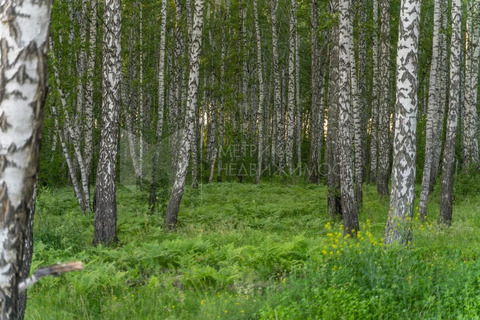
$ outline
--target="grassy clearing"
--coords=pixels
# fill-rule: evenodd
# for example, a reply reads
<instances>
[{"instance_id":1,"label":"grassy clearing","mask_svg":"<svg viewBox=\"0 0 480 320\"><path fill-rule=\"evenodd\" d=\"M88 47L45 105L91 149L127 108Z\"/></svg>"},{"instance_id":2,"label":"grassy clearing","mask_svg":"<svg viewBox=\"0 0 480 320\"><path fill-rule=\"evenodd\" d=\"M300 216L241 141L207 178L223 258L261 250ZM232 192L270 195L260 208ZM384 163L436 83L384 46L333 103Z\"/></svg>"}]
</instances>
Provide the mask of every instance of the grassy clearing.
<instances>
[{"instance_id":1,"label":"grassy clearing","mask_svg":"<svg viewBox=\"0 0 480 320\"><path fill-rule=\"evenodd\" d=\"M42 189L39 195L35 225L35 250L33 267L63 261L82 260L87 267L83 272L44 280L29 291L27 319L400 319L413 318L472 319L480 316L480 221L479 217L480 197L473 186L458 189L453 226L447 229L438 228L435 223L422 225L414 221L414 244L407 248L393 247L386 251L380 246L388 205L387 199L378 199L374 187L366 187L364 207L361 211L361 231L358 239L344 239L340 233L342 225L329 221L326 211L326 189L320 186L304 185L263 184L259 186L247 184L223 183L202 186L199 190L187 189L182 205L177 234L165 233L162 229L163 217L147 215L147 196L135 189L121 188L118 193L118 225L120 244L116 247L92 247L94 217L81 214L69 189ZM431 196L430 221L435 221L439 198L438 191ZM464 187L472 178L464 177Z\"/></svg>"}]
</instances>

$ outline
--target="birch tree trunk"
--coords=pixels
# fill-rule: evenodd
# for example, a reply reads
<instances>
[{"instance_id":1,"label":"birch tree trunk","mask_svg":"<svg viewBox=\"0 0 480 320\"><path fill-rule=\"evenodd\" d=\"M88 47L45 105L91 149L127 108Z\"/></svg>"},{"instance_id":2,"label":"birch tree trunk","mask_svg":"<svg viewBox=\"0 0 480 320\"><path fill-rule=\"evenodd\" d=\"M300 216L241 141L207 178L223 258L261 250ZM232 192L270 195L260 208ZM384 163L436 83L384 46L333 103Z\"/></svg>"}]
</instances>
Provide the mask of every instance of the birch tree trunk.
<instances>
[{"instance_id":1,"label":"birch tree trunk","mask_svg":"<svg viewBox=\"0 0 480 320\"><path fill-rule=\"evenodd\" d=\"M297 162L298 175L301 175L302 163L302 154L301 150L302 134L302 112L300 94L300 37L298 31L296 34L296 41L295 70L295 89L296 93L295 98L296 109L295 122L295 130ZM297 25L297 19L295 19L295 25Z\"/></svg>"},{"instance_id":2,"label":"birch tree trunk","mask_svg":"<svg viewBox=\"0 0 480 320\"><path fill-rule=\"evenodd\" d=\"M449 107L447 121L447 129L443 157L441 195L441 204L439 218L439 223L443 224L450 225L452 220L453 194L453 180L455 160L455 152L458 123L458 115L460 102L459 98L460 86L460 66L461 44L461 0L452 0L452 7L451 17L452 25L451 43L450 60L450 88Z\"/></svg>"},{"instance_id":3,"label":"birch tree trunk","mask_svg":"<svg viewBox=\"0 0 480 320\"><path fill-rule=\"evenodd\" d=\"M97 0L90 0L90 17L89 40L89 54L87 64L87 82L85 96L85 124L84 141L85 147L84 158L86 171L89 179L90 180L91 167L93 151L93 135L94 113L94 78L97 43L97 8L98 4Z\"/></svg>"},{"instance_id":4,"label":"birch tree trunk","mask_svg":"<svg viewBox=\"0 0 480 320\"><path fill-rule=\"evenodd\" d=\"M353 133L353 137L355 153L354 163L355 183L355 198L358 208L362 207L363 199L363 154L362 145L363 137L362 130L363 132L362 119L364 112L359 100L358 80L354 47L353 26L354 17L351 14L349 25L350 41L349 46L350 50L349 54L350 72L351 94L351 108L353 119L350 124L354 128Z\"/></svg>"},{"instance_id":5,"label":"birch tree trunk","mask_svg":"<svg viewBox=\"0 0 480 320\"><path fill-rule=\"evenodd\" d=\"M169 230L175 230L177 223L179 206L183 195L189 159L189 153L194 134L194 122L195 112L198 102L198 92L200 64L200 58L202 42L204 0L195 0L193 24L191 39L191 45L189 49L190 53L190 61L189 82L186 121L186 129L183 133L179 153L179 162L172 191L167 209L165 223L165 228Z\"/></svg>"},{"instance_id":6,"label":"birch tree trunk","mask_svg":"<svg viewBox=\"0 0 480 320\"><path fill-rule=\"evenodd\" d=\"M288 81L288 109L287 130L286 153L286 164L289 175L293 174L293 149L294 137L295 115L295 58L296 26L295 22L296 18L296 0L291 0L290 21L289 46Z\"/></svg>"},{"instance_id":7,"label":"birch tree trunk","mask_svg":"<svg viewBox=\"0 0 480 320\"><path fill-rule=\"evenodd\" d=\"M97 180L95 188L94 206L95 210L95 222L94 245L106 244L118 241L116 229L117 214L116 201L116 183L115 185L117 155L119 114L120 104L119 98L120 94L120 81L122 76L121 59L121 4L120 0L105 0L103 20L104 20L103 43L102 42L103 53L102 63L103 67L102 86L103 90L102 123L100 146L99 161L97 171Z\"/></svg>"},{"instance_id":8,"label":"birch tree trunk","mask_svg":"<svg viewBox=\"0 0 480 320\"><path fill-rule=\"evenodd\" d=\"M259 87L259 94L257 115L258 131L258 152L255 184L259 183L262 170L263 144L263 109L265 92L263 76L262 59L262 49L261 36L258 17L257 0L253 0L254 15L256 35L257 45L257 68Z\"/></svg>"},{"instance_id":9,"label":"birch tree trunk","mask_svg":"<svg viewBox=\"0 0 480 320\"><path fill-rule=\"evenodd\" d=\"M310 138L310 157L309 164L310 176L309 178L312 183L318 183L319 179L319 168L320 156L323 139L322 135L323 117L323 107L321 104L321 92L322 88L320 87L321 71L318 38L318 7L317 0L311 0L311 83L311 122L309 134Z\"/></svg>"},{"instance_id":10,"label":"birch tree trunk","mask_svg":"<svg viewBox=\"0 0 480 320\"><path fill-rule=\"evenodd\" d=\"M225 113L224 109L225 103L225 95L223 91L220 97L219 114L219 141L218 172L218 182L222 181L223 164L222 153L225 137ZM226 37L226 33L231 31L229 30L226 32L222 32L221 58L220 77L220 87L223 88L225 87L225 74L226 64L225 57L227 56ZM224 22L228 21L230 16L230 1L226 0L225 7L225 13Z\"/></svg>"},{"instance_id":11,"label":"birch tree trunk","mask_svg":"<svg viewBox=\"0 0 480 320\"><path fill-rule=\"evenodd\" d=\"M442 138L444 130L445 119L445 114L447 106L449 73L448 66L448 58L447 37L448 19L447 15L449 1L445 0L441 0L441 16L442 14L441 22L440 41L439 74L438 76L439 80L440 93L439 98L439 113L435 123L432 139L434 143L432 147L433 151L432 152L433 156L432 165L430 176L430 180L429 195L432 192L436 183L440 166L440 161L442 153Z\"/></svg>"},{"instance_id":12,"label":"birch tree trunk","mask_svg":"<svg viewBox=\"0 0 480 320\"><path fill-rule=\"evenodd\" d=\"M411 240L411 222L413 218L413 213L415 198L416 151L416 136L418 105L418 57L420 14L420 0L402 0L400 11L399 36L397 54L396 114L393 157L392 188L391 192L389 213L384 234L384 244L398 243L405 244Z\"/></svg>"},{"instance_id":13,"label":"birch tree trunk","mask_svg":"<svg viewBox=\"0 0 480 320\"><path fill-rule=\"evenodd\" d=\"M352 81L351 58L352 42L351 38L353 35L351 25L350 8L351 10L350 0L340 0L339 5L340 16L339 27L339 88L338 92L339 118L338 140L340 148L340 164L341 196L342 214L344 222L344 235L356 236L356 232L359 228L357 205L355 200L353 160L352 155L352 132L351 127L353 123L352 119L351 86Z\"/></svg>"},{"instance_id":14,"label":"birch tree trunk","mask_svg":"<svg viewBox=\"0 0 480 320\"><path fill-rule=\"evenodd\" d=\"M144 69L143 62L143 2L142 1L135 3L139 8L139 61L139 96L138 103L139 115L137 124L138 126L138 137L139 153L138 157L139 163L139 183L141 188L143 188L144 166L144 148L145 146L143 134L144 136L145 110L144 100L143 69Z\"/></svg>"},{"instance_id":15,"label":"birch tree trunk","mask_svg":"<svg viewBox=\"0 0 480 320\"><path fill-rule=\"evenodd\" d=\"M18 307L19 299L19 283L22 279L22 263L25 246L25 234L28 229L33 194L38 172L39 151L43 119L43 109L47 91L47 59L48 39L52 1L22 2L7 0L0 7L0 18L3 23L0 26L0 48L1 52L0 71L1 77L0 114L0 160L1 164L0 181L2 220L0 224L0 270L0 318L15 320L20 316Z\"/></svg>"},{"instance_id":16,"label":"birch tree trunk","mask_svg":"<svg viewBox=\"0 0 480 320\"><path fill-rule=\"evenodd\" d=\"M463 139L463 161L464 169L467 169L474 165L479 165L478 134L477 107L477 98L479 65L478 61L480 54L479 37L480 37L478 17L480 4L476 1L470 0L468 4L467 32L466 55L466 76L464 102L463 125L464 130Z\"/></svg>"},{"instance_id":17,"label":"birch tree trunk","mask_svg":"<svg viewBox=\"0 0 480 320\"><path fill-rule=\"evenodd\" d=\"M328 190L328 197L327 202L329 215L333 219L339 219L342 213L341 202L339 155L337 143L338 143L339 119L339 89L340 85L339 72L339 55L340 53L338 24L335 24L330 31L332 35L331 40L332 46L330 50L330 63L328 109L327 149L327 154L328 174L327 178ZM338 0L334 0L333 6L331 14L335 15L338 9Z\"/></svg>"},{"instance_id":18,"label":"birch tree trunk","mask_svg":"<svg viewBox=\"0 0 480 320\"><path fill-rule=\"evenodd\" d=\"M438 123L438 119L440 106L440 79L439 75L440 41L440 31L442 20L441 1L435 1L434 8L434 26L433 41L432 60L430 69L429 88L429 92L425 142L425 158L419 207L420 218L424 221L427 211L427 198L429 194L430 186L430 178L433 159L434 145L439 142L434 139L435 124Z\"/></svg>"},{"instance_id":19,"label":"birch tree trunk","mask_svg":"<svg viewBox=\"0 0 480 320\"><path fill-rule=\"evenodd\" d=\"M381 76L379 92L380 93L378 119L378 154L377 189L379 194L383 196L388 195L388 184L390 176L390 155L391 151L390 142L390 86L391 82L390 61L390 0L380 0L381 16L381 47L379 59Z\"/></svg>"},{"instance_id":20,"label":"birch tree trunk","mask_svg":"<svg viewBox=\"0 0 480 320\"><path fill-rule=\"evenodd\" d=\"M284 168L285 144L285 133L282 112L283 108L281 98L281 88L280 71L278 49L277 13L278 5L278 0L271 0L271 13L272 35L272 61L273 67L274 89L274 110L276 121L275 143L276 149L271 153L276 158L275 162L278 167L278 172L283 172Z\"/></svg>"},{"instance_id":21,"label":"birch tree trunk","mask_svg":"<svg viewBox=\"0 0 480 320\"><path fill-rule=\"evenodd\" d=\"M372 39L373 65L372 94L371 117L371 129L370 152L370 170L369 179L370 183L377 183L378 155L378 123L379 101L379 94L380 90L379 81L379 58L378 25L378 0L373 0L373 21L374 33Z\"/></svg>"},{"instance_id":22,"label":"birch tree trunk","mask_svg":"<svg viewBox=\"0 0 480 320\"><path fill-rule=\"evenodd\" d=\"M162 0L161 7L160 45L159 54L158 81L158 108L157 121L154 156L153 158L152 175L152 179L150 187L150 196L149 201L151 214L155 214L156 196L158 185L159 174L158 167L158 163L160 156L160 146L162 138L163 123L165 104L165 73L166 39L166 30L167 8L167 0Z\"/></svg>"}]
</instances>

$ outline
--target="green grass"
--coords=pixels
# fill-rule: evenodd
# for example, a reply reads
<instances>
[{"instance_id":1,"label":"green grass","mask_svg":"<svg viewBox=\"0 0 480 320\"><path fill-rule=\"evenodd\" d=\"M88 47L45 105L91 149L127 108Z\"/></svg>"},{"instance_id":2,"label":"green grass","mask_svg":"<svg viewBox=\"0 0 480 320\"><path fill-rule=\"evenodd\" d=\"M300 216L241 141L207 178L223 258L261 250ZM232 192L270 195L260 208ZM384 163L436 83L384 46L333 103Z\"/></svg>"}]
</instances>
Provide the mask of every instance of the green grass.
<instances>
[{"instance_id":1,"label":"green grass","mask_svg":"<svg viewBox=\"0 0 480 320\"><path fill-rule=\"evenodd\" d=\"M204 185L197 190L187 188L180 212L178 232L168 234L162 230L163 215L148 216L147 196L135 189L121 188L118 192L118 236L121 243L115 247L93 247L93 215L82 215L70 189L42 189L39 193L35 223L35 249L33 267L75 260L82 260L86 267L84 271L42 281L29 290L27 319L414 319L478 319L480 315L480 221L479 217L480 195L466 176L461 185L471 184L470 188L457 188L453 227L440 229L434 221L438 215L439 192L435 191L430 200L429 220L434 222L422 226L418 221L414 221L414 243L407 248L393 247L386 250L380 245L388 207L388 199L378 199L375 187L366 187L364 206L360 213L361 229L359 239L344 239L340 233L342 226L329 220L326 210L326 190L323 186L305 185L288 185L277 183L258 185L229 183Z\"/></svg>"}]
</instances>

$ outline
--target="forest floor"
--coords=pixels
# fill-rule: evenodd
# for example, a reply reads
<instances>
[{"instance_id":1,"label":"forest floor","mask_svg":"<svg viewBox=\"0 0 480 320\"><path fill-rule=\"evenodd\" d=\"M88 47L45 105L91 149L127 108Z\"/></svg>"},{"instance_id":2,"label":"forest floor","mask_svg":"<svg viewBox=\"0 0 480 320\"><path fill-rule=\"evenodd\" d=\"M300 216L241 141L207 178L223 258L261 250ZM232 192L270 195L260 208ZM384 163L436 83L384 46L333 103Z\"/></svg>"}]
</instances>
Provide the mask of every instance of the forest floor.
<instances>
[{"instance_id":1,"label":"forest floor","mask_svg":"<svg viewBox=\"0 0 480 320\"><path fill-rule=\"evenodd\" d=\"M86 267L84 271L42 281L30 289L26 319L314 319L404 319L411 318L471 319L480 317L480 192L477 177L457 177L453 226L441 229L436 222L440 200L438 187L430 199L429 222L421 225L417 216L413 223L413 243L407 247L383 248L381 238L388 210L388 199L379 199L374 186L366 186L364 205L360 212L361 230L358 239L342 238L341 223L330 221L326 211L326 187L313 185L291 185L276 183L256 185L230 183L203 185L197 190L187 188L179 216L179 227L176 233L163 232L163 215L148 215L148 195L134 188L120 187L118 194L118 236L121 242L115 247L93 247L93 214L82 215L70 188L42 188L39 192L35 222L35 251L32 269L53 263L81 260Z\"/></svg>"}]
</instances>

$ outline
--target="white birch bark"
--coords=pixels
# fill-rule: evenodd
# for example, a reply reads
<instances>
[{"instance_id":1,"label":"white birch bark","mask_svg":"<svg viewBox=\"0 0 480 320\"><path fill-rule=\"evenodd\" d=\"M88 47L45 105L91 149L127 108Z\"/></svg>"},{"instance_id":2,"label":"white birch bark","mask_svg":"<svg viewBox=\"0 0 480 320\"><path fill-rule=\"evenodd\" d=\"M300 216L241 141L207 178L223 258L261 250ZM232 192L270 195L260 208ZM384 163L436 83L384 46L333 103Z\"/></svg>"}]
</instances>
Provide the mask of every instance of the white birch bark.
<instances>
[{"instance_id":1,"label":"white birch bark","mask_svg":"<svg viewBox=\"0 0 480 320\"><path fill-rule=\"evenodd\" d=\"M374 33L372 37L373 68L372 98L370 127L371 125L370 156L370 168L369 181L372 183L376 183L377 178L378 156L378 121L379 99L379 94L380 90L379 83L379 61L378 20L378 0L373 0L373 21Z\"/></svg>"},{"instance_id":2,"label":"white birch bark","mask_svg":"<svg viewBox=\"0 0 480 320\"><path fill-rule=\"evenodd\" d=\"M381 44L380 48L379 63L381 78L379 84L378 126L377 139L378 137L378 157L377 180L377 189L379 194L383 196L388 196L388 184L390 177L390 156L391 152L390 139L390 107L391 83L390 60L391 45L390 42L390 0L380 0L381 16L381 30L380 34Z\"/></svg>"},{"instance_id":3,"label":"white birch bark","mask_svg":"<svg viewBox=\"0 0 480 320\"><path fill-rule=\"evenodd\" d=\"M118 136L118 128L120 103L119 99L120 93L120 81L122 76L121 59L121 4L120 0L105 0L103 20L104 23L102 49L103 47L102 72L103 103L102 110L102 125L100 145L99 162L97 170L97 174L94 203L95 213L95 221L94 244L104 244L118 241L116 229L117 212L116 207L116 171Z\"/></svg>"},{"instance_id":4,"label":"white birch bark","mask_svg":"<svg viewBox=\"0 0 480 320\"><path fill-rule=\"evenodd\" d=\"M0 7L0 50L1 54L0 67L1 82L0 111L0 187L2 219L0 226L0 318L14 320L18 318L19 286L21 279L22 258L25 244L25 233L28 227L28 220L38 169L40 143L43 119L43 110L47 89L47 59L48 39L52 1L47 0L34 2L5 0Z\"/></svg>"},{"instance_id":5,"label":"white birch bark","mask_svg":"<svg viewBox=\"0 0 480 320\"><path fill-rule=\"evenodd\" d=\"M352 110L351 91L352 77L351 60L352 42L351 37L353 36L351 24L350 11L351 7L350 0L340 0L339 3L339 48L339 88L338 92L339 110L339 118L338 139L340 147L340 169L342 214L344 223L344 235L356 236L356 233L359 229L358 211L355 198L354 181L354 165L352 149Z\"/></svg>"},{"instance_id":6,"label":"white birch bark","mask_svg":"<svg viewBox=\"0 0 480 320\"><path fill-rule=\"evenodd\" d=\"M434 138L435 124L438 123L438 119L440 106L440 80L439 73L440 43L440 32L442 21L441 3L443 0L435 1L434 8L434 28L433 39L432 60L430 69L428 103L425 142L425 158L422 182L422 187L420 196L419 209L420 217L423 221L426 216L427 210L427 198L429 194L430 186L430 178L433 159L434 145L439 142Z\"/></svg>"},{"instance_id":7,"label":"white birch bark","mask_svg":"<svg viewBox=\"0 0 480 320\"><path fill-rule=\"evenodd\" d=\"M302 163L302 154L301 150L302 134L302 112L300 94L300 37L298 31L296 34L296 39L295 70L295 89L296 93L295 100L296 107L295 124L296 149L297 159L297 164L298 174L301 175ZM295 19L295 25L297 25L297 19Z\"/></svg>"},{"instance_id":8,"label":"white birch bark","mask_svg":"<svg viewBox=\"0 0 480 320\"><path fill-rule=\"evenodd\" d=\"M342 214L339 168L340 161L338 147L339 115L339 93L340 88L339 69L339 53L340 49L339 34L339 29L338 25L334 25L330 31L331 37L330 60L328 102L328 117L327 140L327 152L326 156L328 168L327 185L328 183L328 196L327 203L329 215L332 219L340 219ZM339 0L335 0L333 5L331 14L334 15L338 12L338 6Z\"/></svg>"},{"instance_id":9,"label":"white birch bark","mask_svg":"<svg viewBox=\"0 0 480 320\"><path fill-rule=\"evenodd\" d=\"M289 43L288 76L288 95L287 100L288 105L287 116L288 114L287 123L287 131L285 152L286 156L286 167L290 176L294 171L293 160L294 128L295 124L295 110L296 106L295 99L295 58L296 26L296 5L295 0L291 0L290 21Z\"/></svg>"},{"instance_id":10,"label":"white birch bark","mask_svg":"<svg viewBox=\"0 0 480 320\"><path fill-rule=\"evenodd\" d=\"M150 199L149 199L151 214L155 214L156 196L158 185L158 163L160 156L160 146L162 138L164 116L165 104L165 67L166 45L166 31L167 9L167 0L162 0L160 15L161 19L160 34L159 57L158 78L158 107L155 144L152 173L152 181L150 187Z\"/></svg>"},{"instance_id":11,"label":"white birch bark","mask_svg":"<svg viewBox=\"0 0 480 320\"><path fill-rule=\"evenodd\" d=\"M139 163L139 168L140 186L142 187L144 160L144 149L145 145L143 136L144 132L145 116L144 93L144 88L143 81L144 83L143 62L143 24L143 2L141 1L136 3L139 8L139 97L138 101L139 107L138 106L139 111L138 126L138 137L139 153L138 157Z\"/></svg>"},{"instance_id":12,"label":"white birch bark","mask_svg":"<svg viewBox=\"0 0 480 320\"><path fill-rule=\"evenodd\" d=\"M271 0L271 13L272 35L272 61L274 84L274 110L276 121L275 143L276 149L272 151L272 155L275 159L275 163L278 167L278 172L283 172L284 167L285 145L285 133L282 112L283 108L281 98L281 89L280 72L278 48L277 14L278 4L278 0Z\"/></svg>"},{"instance_id":13,"label":"white birch bark","mask_svg":"<svg viewBox=\"0 0 480 320\"><path fill-rule=\"evenodd\" d=\"M392 186L388 219L384 234L384 244L399 243L405 244L411 240L411 227L415 198L416 151L416 136L418 105L418 57L420 14L420 0L402 0L400 11L399 37L397 51L397 65L395 134L394 136L393 157Z\"/></svg>"},{"instance_id":14,"label":"white birch bark","mask_svg":"<svg viewBox=\"0 0 480 320\"><path fill-rule=\"evenodd\" d=\"M363 157L362 142L363 138L362 129L362 117L364 112L360 103L359 99L358 80L354 47L353 26L353 14L350 18L349 31L351 35L350 40L350 54L349 58L351 70L351 76L350 80L351 86L351 105L353 117L353 136L355 155L354 159L355 185L355 198L358 208L362 207L363 199L363 189L362 191L363 183Z\"/></svg>"},{"instance_id":15,"label":"white birch bark","mask_svg":"<svg viewBox=\"0 0 480 320\"><path fill-rule=\"evenodd\" d=\"M311 0L311 80L311 109L309 137L310 137L310 155L309 164L310 176L309 178L312 183L318 183L319 175L319 167L321 147L323 140L321 136L321 129L318 127L323 125L323 109L320 103L321 92L320 81L321 76L318 37L318 5L317 0Z\"/></svg>"},{"instance_id":16,"label":"white birch bark","mask_svg":"<svg viewBox=\"0 0 480 320\"><path fill-rule=\"evenodd\" d=\"M436 183L440 166L440 161L442 153L442 138L444 130L445 119L445 113L447 108L448 84L449 76L447 38L448 18L447 14L448 8L448 0L441 0L441 13L442 17L441 21L440 42L439 72L438 79L439 77L440 94L438 104L439 102L439 113L434 127L433 136L433 155L432 166L430 176L430 183L429 194L432 192Z\"/></svg>"},{"instance_id":17,"label":"white birch bark","mask_svg":"<svg viewBox=\"0 0 480 320\"><path fill-rule=\"evenodd\" d=\"M84 145L85 143L84 152L85 169L89 178L90 176L93 151L93 135L94 113L94 78L97 42L97 14L98 0L90 0L90 17L89 40L89 52L87 64L87 82L85 96L85 120Z\"/></svg>"},{"instance_id":18,"label":"white birch bark","mask_svg":"<svg viewBox=\"0 0 480 320\"><path fill-rule=\"evenodd\" d=\"M179 206L183 195L189 159L190 146L193 140L194 134L194 122L195 112L198 102L198 92L200 64L200 58L202 43L204 0L195 0L195 7L191 40L191 45L189 49L190 55L190 63L189 80L188 97L186 119L186 129L183 133L179 153L179 162L172 191L167 209L165 223L165 228L171 230L175 229L177 223Z\"/></svg>"},{"instance_id":19,"label":"white birch bark","mask_svg":"<svg viewBox=\"0 0 480 320\"><path fill-rule=\"evenodd\" d=\"M461 45L461 0L453 0L452 3L451 15L452 27L450 55L450 87L449 106L447 120L447 130L446 134L442 165L441 204L439 218L439 223L443 224L450 225L452 220L453 198L453 180L455 161L455 151L458 126L458 115L460 103L459 97L460 89L460 67Z\"/></svg>"},{"instance_id":20,"label":"white birch bark","mask_svg":"<svg viewBox=\"0 0 480 320\"><path fill-rule=\"evenodd\" d=\"M479 165L478 134L477 105L478 78L480 50L479 39L480 37L478 17L480 4L478 1L470 0L468 4L466 51L466 72L464 102L463 125L464 130L463 139L463 163L464 169L468 169L474 165Z\"/></svg>"},{"instance_id":21,"label":"white birch bark","mask_svg":"<svg viewBox=\"0 0 480 320\"><path fill-rule=\"evenodd\" d=\"M80 173L82 186L82 191L79 195L81 196L80 202L82 211L85 212L90 210L90 199L88 181L88 177L82 153L80 142L80 137L78 127L73 125L68 112L66 97L62 89L59 72L55 64L53 64L54 74L58 91L59 91L60 100L64 116L65 127L64 138L70 136L74 149L75 159L79 169L80 169ZM50 40L51 53L55 59L55 47L51 37ZM75 165L70 161L73 173L76 175ZM72 182L75 181L71 173Z\"/></svg>"},{"instance_id":22,"label":"white birch bark","mask_svg":"<svg viewBox=\"0 0 480 320\"><path fill-rule=\"evenodd\" d=\"M256 175L255 183L257 184L260 182L260 178L262 170L263 152L264 147L263 146L263 112L264 100L265 92L263 74L262 59L262 46L260 28L259 24L257 4L257 0L253 0L254 17L256 34L257 46L257 68L259 88L258 108L257 113L258 137L258 147Z\"/></svg>"}]
</instances>

